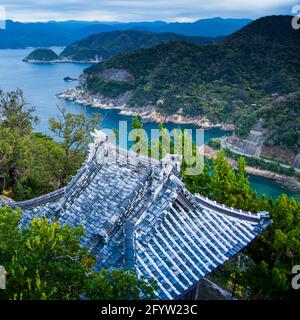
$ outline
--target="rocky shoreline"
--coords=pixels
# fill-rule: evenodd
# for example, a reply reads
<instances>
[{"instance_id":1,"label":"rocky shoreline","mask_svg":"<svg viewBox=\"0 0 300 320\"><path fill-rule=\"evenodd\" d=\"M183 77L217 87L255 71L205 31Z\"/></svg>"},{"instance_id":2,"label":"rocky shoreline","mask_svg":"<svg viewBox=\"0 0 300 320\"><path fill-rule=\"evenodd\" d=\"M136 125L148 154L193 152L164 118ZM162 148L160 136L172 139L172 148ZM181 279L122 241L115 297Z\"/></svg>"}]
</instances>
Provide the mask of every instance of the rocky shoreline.
<instances>
[{"instance_id":1,"label":"rocky shoreline","mask_svg":"<svg viewBox=\"0 0 300 320\"><path fill-rule=\"evenodd\" d=\"M114 109L119 110L120 114L130 116L139 116L146 122L167 123L167 122L179 124L191 124L206 129L219 128L224 131L230 131L234 130L234 125L222 124L212 124L206 117L187 117L180 114L176 114L168 116L161 115L160 113L155 110L155 107L151 107L136 109L131 108L126 105L132 96L132 92L127 92L123 95L115 99L105 98L106 97L87 94L83 88L77 87L78 88L69 89L57 95L57 98L72 101L80 104L102 109ZM295 178L275 173L267 170L263 170L258 168L247 166L246 169L249 174L265 177L265 178L275 180L283 186L300 194L300 182ZM216 151L205 144L205 151L204 153L206 158L211 159L216 156ZM237 161L231 159L227 159L234 168L237 168Z\"/></svg>"},{"instance_id":2,"label":"rocky shoreline","mask_svg":"<svg viewBox=\"0 0 300 320\"><path fill-rule=\"evenodd\" d=\"M117 98L112 99L97 95L93 95L87 94L85 90L79 87L73 89L69 89L62 93L57 94L57 98L73 101L79 104L89 105L89 106L102 109L115 109L120 110L120 115L134 116L138 115L145 122L167 123L184 124L190 124L206 129L219 128L224 131L230 131L234 130L234 124L229 124L219 123L215 124L210 122L206 117L193 117L185 116L179 113L166 116L158 112L154 106L149 106L137 109L130 108L127 104L132 96L132 92L127 92Z\"/></svg>"},{"instance_id":3,"label":"rocky shoreline","mask_svg":"<svg viewBox=\"0 0 300 320\"><path fill-rule=\"evenodd\" d=\"M120 111L120 114L125 115L132 116L139 115L143 121L149 122L164 123L187 124L191 124L204 129L220 128L223 131L230 131L234 130L234 125L222 124L223 123L218 124L214 124L209 121L206 117L192 117L184 116L180 114L175 114L167 116L163 115L155 110L155 108L147 108L147 110L142 109L140 110L132 110L125 108Z\"/></svg>"}]
</instances>

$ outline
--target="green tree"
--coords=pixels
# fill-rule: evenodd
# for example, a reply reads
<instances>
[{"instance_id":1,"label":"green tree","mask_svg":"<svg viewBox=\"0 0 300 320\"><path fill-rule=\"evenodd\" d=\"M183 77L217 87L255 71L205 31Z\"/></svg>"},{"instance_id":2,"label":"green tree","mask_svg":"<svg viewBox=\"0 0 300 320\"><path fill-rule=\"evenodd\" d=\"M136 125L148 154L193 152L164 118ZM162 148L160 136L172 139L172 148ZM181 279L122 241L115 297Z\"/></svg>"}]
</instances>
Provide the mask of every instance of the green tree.
<instances>
[{"instance_id":1,"label":"green tree","mask_svg":"<svg viewBox=\"0 0 300 320\"><path fill-rule=\"evenodd\" d=\"M140 121L140 120L138 116L134 116L131 121L131 122L132 129L143 129L143 125Z\"/></svg>"},{"instance_id":2,"label":"green tree","mask_svg":"<svg viewBox=\"0 0 300 320\"><path fill-rule=\"evenodd\" d=\"M85 231L80 226L76 228L43 218L44 219L34 218L29 225L21 229L19 227L22 211L8 208L0 208L0 265L4 266L7 272L7 290L0 290L0 299L22 299L26 300L55 299L79 299L83 297L90 299L153 298L154 285L137 278L133 272L125 270L103 270L99 273L93 271L95 259L88 250L80 246L80 240Z\"/></svg>"},{"instance_id":3,"label":"green tree","mask_svg":"<svg viewBox=\"0 0 300 320\"><path fill-rule=\"evenodd\" d=\"M211 178L211 182L209 186L210 190L213 194L213 199L221 203L226 203L224 204L231 205L233 201L234 203L233 194L235 179L235 174L234 169L230 166L225 157L223 151L218 153L217 158L213 162L213 174Z\"/></svg>"},{"instance_id":4,"label":"green tree","mask_svg":"<svg viewBox=\"0 0 300 320\"><path fill-rule=\"evenodd\" d=\"M27 165L31 160L33 156L30 151L31 135L33 125L37 122L37 118L33 115L34 109L25 102L22 91L18 90L14 92L9 92L5 94L0 90L0 174L0 193L6 189L14 186L27 169Z\"/></svg>"},{"instance_id":5,"label":"green tree","mask_svg":"<svg viewBox=\"0 0 300 320\"><path fill-rule=\"evenodd\" d=\"M229 163L226 158L223 150L218 153L217 158L209 162L207 161L202 174L189 177L184 175L184 180L188 189L193 192L197 192L201 194L228 206L248 211L249 210L256 212L260 210L269 210L269 203L265 198L259 199L257 193L251 189L250 185L249 178L246 172L246 162L244 158L239 158L237 171L234 170Z\"/></svg>"},{"instance_id":6,"label":"green tree","mask_svg":"<svg viewBox=\"0 0 300 320\"><path fill-rule=\"evenodd\" d=\"M65 155L62 147L50 138L40 134L32 134L28 143L27 146L30 151L30 157L23 155L23 157L26 162L26 170L23 171L17 182L13 187L14 197L16 199L30 198L47 193L50 191L55 190L63 186L67 183L66 179L63 179L64 175L65 161ZM80 163L74 163L73 173L80 165Z\"/></svg>"},{"instance_id":7,"label":"green tree","mask_svg":"<svg viewBox=\"0 0 300 320\"><path fill-rule=\"evenodd\" d=\"M244 275L246 284L250 289L250 296L253 298L286 299L299 298L299 293L291 288L292 267L300 262L300 203L291 197L290 199L285 195L280 195L271 208L270 213L273 223L263 235L255 241L253 245L249 247L248 252L255 263L255 267L245 271Z\"/></svg>"},{"instance_id":8,"label":"green tree","mask_svg":"<svg viewBox=\"0 0 300 320\"><path fill-rule=\"evenodd\" d=\"M156 288L155 281L150 281L150 283L145 282L143 279L138 279L135 272L130 270L116 269L110 270L103 269L99 273L95 273L89 277L86 294L90 298L94 300L124 300L131 299L135 300L142 299L154 299L155 297L153 289Z\"/></svg>"},{"instance_id":9,"label":"green tree","mask_svg":"<svg viewBox=\"0 0 300 320\"><path fill-rule=\"evenodd\" d=\"M186 188L193 193L198 193L202 195L207 197L210 196L210 187L211 181L210 166L208 162L204 165L204 167L202 173L198 175L183 175L184 180Z\"/></svg>"},{"instance_id":10,"label":"green tree","mask_svg":"<svg viewBox=\"0 0 300 320\"><path fill-rule=\"evenodd\" d=\"M0 90L0 120L1 118L0 127L3 128L8 128L12 130L17 130L23 135L30 132L32 130L32 126L38 122L38 118L33 115L35 108L29 105L26 101L21 90L18 90L5 93Z\"/></svg>"},{"instance_id":11,"label":"green tree","mask_svg":"<svg viewBox=\"0 0 300 320\"><path fill-rule=\"evenodd\" d=\"M5 298L14 299L78 299L84 292L83 288L86 277L86 273L90 272L94 261L88 251L80 246L80 238L83 234L83 230L81 227L73 228L67 225L63 226L56 222L49 223L46 219L42 219L34 218L29 226L19 231L18 225L14 222L22 217L20 211L15 212L10 209L2 208L0 212L1 229L0 234L5 235L1 242L3 246L6 237L13 236L12 239L16 239L13 244L6 247L6 256L11 255L11 259L2 262L2 254L0 264L5 266L7 273L7 288L3 293ZM8 217L13 218L13 224L8 221ZM11 228L7 229L11 224Z\"/></svg>"},{"instance_id":12,"label":"green tree","mask_svg":"<svg viewBox=\"0 0 300 320\"><path fill-rule=\"evenodd\" d=\"M18 90L4 94L1 90L0 92L0 194L3 193L17 200L22 200L31 198L54 190L64 186L76 172L81 165L86 155L86 149L90 134L90 132L99 121L96 117L91 119L84 118L84 115L72 115L61 109L62 113L59 120L51 119L50 123L54 132L60 135L61 142L56 142L51 138L33 131L37 119L34 115L34 108L27 104L23 96L22 91Z\"/></svg>"},{"instance_id":13,"label":"green tree","mask_svg":"<svg viewBox=\"0 0 300 320\"><path fill-rule=\"evenodd\" d=\"M100 119L99 114L87 119L84 114L69 114L63 106L58 106L59 114L58 118L53 118L49 119L50 130L57 136L63 149L65 154L64 165L64 169L61 175L62 184L65 184L69 181L74 173L74 168L79 168L86 156L88 144L91 140L91 133L99 123Z\"/></svg>"},{"instance_id":14,"label":"green tree","mask_svg":"<svg viewBox=\"0 0 300 320\"><path fill-rule=\"evenodd\" d=\"M143 125L140 121L139 117L135 115L132 119L131 124L132 130L134 130L129 133L129 137L133 142L131 146L130 146L132 150L136 152L141 154L146 155L149 153L149 149L148 142L146 138L146 134L144 130Z\"/></svg>"},{"instance_id":15,"label":"green tree","mask_svg":"<svg viewBox=\"0 0 300 320\"><path fill-rule=\"evenodd\" d=\"M65 151L66 156L70 156L70 154L74 153L76 154L86 150L91 138L90 134L100 122L100 116L97 114L90 118L85 117L84 114L79 114L77 115L69 113L66 110L63 106L58 106L59 114L58 118L50 118L49 120L50 130L62 140L62 145Z\"/></svg>"},{"instance_id":16,"label":"green tree","mask_svg":"<svg viewBox=\"0 0 300 320\"><path fill-rule=\"evenodd\" d=\"M7 266L12 260L13 255L15 251L18 247L21 237L20 232L18 232L18 226L20 221L21 215L21 210L13 210L9 208L0 208L0 265Z\"/></svg>"}]
</instances>

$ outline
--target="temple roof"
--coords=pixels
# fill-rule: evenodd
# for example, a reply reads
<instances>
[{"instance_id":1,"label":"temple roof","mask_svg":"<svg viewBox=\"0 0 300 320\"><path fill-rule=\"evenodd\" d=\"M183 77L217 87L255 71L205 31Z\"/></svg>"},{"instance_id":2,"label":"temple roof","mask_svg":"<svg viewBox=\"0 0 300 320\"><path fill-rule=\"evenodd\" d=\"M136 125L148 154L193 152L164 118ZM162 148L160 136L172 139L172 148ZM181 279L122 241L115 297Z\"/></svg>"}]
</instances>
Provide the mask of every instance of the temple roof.
<instances>
[{"instance_id":1,"label":"temple roof","mask_svg":"<svg viewBox=\"0 0 300 320\"><path fill-rule=\"evenodd\" d=\"M270 224L269 213L263 212L255 214L229 208L201 196L189 193L180 178L180 162L178 157L169 155L162 161L151 159L119 148L109 143L98 130L95 135L95 142L90 145L90 152L87 160L67 187L39 198L10 205L23 208L22 226L27 225L33 217L46 215L49 219L55 217L60 223L75 226L83 225L86 234L82 239L82 245L89 249L96 257L96 269L107 268L129 268L135 270L139 277L156 280L158 285L156 294L159 299L176 299L212 271L246 246Z\"/></svg>"}]
</instances>

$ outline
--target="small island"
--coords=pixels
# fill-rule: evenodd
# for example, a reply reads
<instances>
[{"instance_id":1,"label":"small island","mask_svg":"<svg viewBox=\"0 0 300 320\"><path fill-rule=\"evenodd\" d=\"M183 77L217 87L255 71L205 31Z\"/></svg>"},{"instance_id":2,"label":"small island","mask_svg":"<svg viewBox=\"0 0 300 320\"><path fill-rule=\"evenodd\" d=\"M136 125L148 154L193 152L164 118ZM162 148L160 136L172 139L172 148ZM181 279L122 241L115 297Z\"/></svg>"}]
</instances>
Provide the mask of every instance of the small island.
<instances>
[{"instance_id":1,"label":"small island","mask_svg":"<svg viewBox=\"0 0 300 320\"><path fill-rule=\"evenodd\" d=\"M60 57L51 49L43 48L39 48L30 53L23 61L27 62L36 63L49 63L58 62L60 61Z\"/></svg>"},{"instance_id":2,"label":"small island","mask_svg":"<svg viewBox=\"0 0 300 320\"><path fill-rule=\"evenodd\" d=\"M63 80L67 82L72 81L77 81L78 79L67 76L67 78L66 76Z\"/></svg>"}]
</instances>

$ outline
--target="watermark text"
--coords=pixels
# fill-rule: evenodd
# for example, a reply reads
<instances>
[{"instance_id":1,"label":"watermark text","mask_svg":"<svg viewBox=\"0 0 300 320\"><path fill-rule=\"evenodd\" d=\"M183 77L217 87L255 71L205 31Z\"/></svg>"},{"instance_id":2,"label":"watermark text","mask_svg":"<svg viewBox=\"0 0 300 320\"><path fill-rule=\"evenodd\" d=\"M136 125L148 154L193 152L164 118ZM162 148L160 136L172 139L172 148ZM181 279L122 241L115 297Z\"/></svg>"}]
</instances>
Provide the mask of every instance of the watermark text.
<instances>
[{"instance_id":1,"label":"watermark text","mask_svg":"<svg viewBox=\"0 0 300 320\"><path fill-rule=\"evenodd\" d=\"M291 25L292 23L292 28L295 30L299 30L300 28L300 5L295 5L292 9L292 14L294 14L295 15L292 20Z\"/></svg>"},{"instance_id":2,"label":"watermark text","mask_svg":"<svg viewBox=\"0 0 300 320\"><path fill-rule=\"evenodd\" d=\"M6 289L6 272L4 267L0 265L0 290L2 290Z\"/></svg>"},{"instance_id":3,"label":"watermark text","mask_svg":"<svg viewBox=\"0 0 300 320\"><path fill-rule=\"evenodd\" d=\"M6 11L4 6L0 5L0 31L2 28L2 30L6 29Z\"/></svg>"},{"instance_id":4,"label":"watermark text","mask_svg":"<svg viewBox=\"0 0 300 320\"><path fill-rule=\"evenodd\" d=\"M297 265L293 266L292 270L292 274L296 274L295 275L292 279L292 288L295 290L299 290L300 288L300 265Z\"/></svg>"},{"instance_id":5,"label":"watermark text","mask_svg":"<svg viewBox=\"0 0 300 320\"><path fill-rule=\"evenodd\" d=\"M116 131L109 129L96 130L93 134L96 144L102 141L108 140L113 145L118 145L121 149L134 154L138 154L145 157L144 161L156 163L158 159L165 163L172 161L180 166L184 162L184 175L198 175L202 173L204 165L204 129L186 129L182 130L178 129L169 130L165 128L147 130L139 129L128 130L127 121L119 121L119 129ZM91 144L90 149L89 161L98 157L97 154L101 155L101 149L97 149L95 144ZM116 158L116 162L130 161L130 157ZM115 156L110 157L115 159Z\"/></svg>"}]
</instances>

